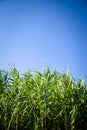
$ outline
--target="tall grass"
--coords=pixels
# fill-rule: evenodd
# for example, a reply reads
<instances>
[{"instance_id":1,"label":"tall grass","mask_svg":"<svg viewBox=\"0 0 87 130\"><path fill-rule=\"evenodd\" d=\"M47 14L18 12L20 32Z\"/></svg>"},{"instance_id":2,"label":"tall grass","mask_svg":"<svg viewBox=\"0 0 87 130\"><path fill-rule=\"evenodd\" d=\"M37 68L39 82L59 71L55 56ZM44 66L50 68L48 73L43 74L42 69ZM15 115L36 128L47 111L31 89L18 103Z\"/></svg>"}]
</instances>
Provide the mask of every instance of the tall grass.
<instances>
[{"instance_id":1,"label":"tall grass","mask_svg":"<svg viewBox=\"0 0 87 130\"><path fill-rule=\"evenodd\" d=\"M0 130L87 130L87 85L82 79L74 80L70 73L66 74L65 73L61 74L56 71L52 73L51 73L49 68L44 71L44 73L41 73L35 70L33 75L30 71L20 74L14 65L9 71L4 71L0 70Z\"/></svg>"}]
</instances>

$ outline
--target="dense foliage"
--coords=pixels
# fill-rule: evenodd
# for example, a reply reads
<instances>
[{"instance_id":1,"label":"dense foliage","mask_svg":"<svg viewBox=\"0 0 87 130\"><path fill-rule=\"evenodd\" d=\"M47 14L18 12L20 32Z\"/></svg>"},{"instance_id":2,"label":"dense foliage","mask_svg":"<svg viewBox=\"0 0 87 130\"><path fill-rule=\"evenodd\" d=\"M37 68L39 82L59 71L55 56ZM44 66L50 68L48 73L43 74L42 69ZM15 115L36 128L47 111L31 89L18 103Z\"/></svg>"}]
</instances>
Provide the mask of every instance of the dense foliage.
<instances>
[{"instance_id":1,"label":"dense foliage","mask_svg":"<svg viewBox=\"0 0 87 130\"><path fill-rule=\"evenodd\" d=\"M56 71L55 70L52 74L49 69L49 68L44 71L44 73L41 73L37 71L34 71L33 73L29 71L22 74L21 75L14 66L9 71L5 71L1 70L0 73L0 130L87 130L87 84L82 80L81 79L77 80L73 79L70 73L66 74L65 73L61 74Z\"/></svg>"}]
</instances>

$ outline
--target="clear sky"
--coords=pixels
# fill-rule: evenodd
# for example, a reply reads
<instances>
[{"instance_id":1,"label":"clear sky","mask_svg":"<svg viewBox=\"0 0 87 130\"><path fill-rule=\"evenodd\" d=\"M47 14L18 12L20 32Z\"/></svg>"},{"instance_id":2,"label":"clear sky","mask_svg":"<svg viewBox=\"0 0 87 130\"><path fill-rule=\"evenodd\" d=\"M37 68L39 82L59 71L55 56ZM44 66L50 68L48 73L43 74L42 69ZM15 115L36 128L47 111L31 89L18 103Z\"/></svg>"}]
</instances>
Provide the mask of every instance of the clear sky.
<instances>
[{"instance_id":1,"label":"clear sky","mask_svg":"<svg viewBox=\"0 0 87 130\"><path fill-rule=\"evenodd\" d=\"M60 72L66 71L67 66L68 67L73 75L73 76L78 77L87 76L87 1L85 0L0 0L0 68L4 68L8 67L8 64L14 63L18 69L18 70L25 71L29 69L33 69L34 68L38 70L42 70L43 66L47 66L51 68L53 70L55 69Z\"/></svg>"}]
</instances>

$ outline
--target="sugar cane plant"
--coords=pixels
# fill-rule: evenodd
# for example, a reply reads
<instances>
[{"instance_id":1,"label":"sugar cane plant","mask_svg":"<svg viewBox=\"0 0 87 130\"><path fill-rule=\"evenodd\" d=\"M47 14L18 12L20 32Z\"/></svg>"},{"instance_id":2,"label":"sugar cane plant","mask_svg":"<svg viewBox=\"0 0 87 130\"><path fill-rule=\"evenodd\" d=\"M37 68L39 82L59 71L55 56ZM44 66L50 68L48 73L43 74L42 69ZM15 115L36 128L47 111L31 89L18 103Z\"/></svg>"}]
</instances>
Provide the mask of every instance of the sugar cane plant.
<instances>
[{"instance_id":1,"label":"sugar cane plant","mask_svg":"<svg viewBox=\"0 0 87 130\"><path fill-rule=\"evenodd\" d=\"M81 79L76 80L72 77L70 73L66 74L65 73L61 74L56 71L55 70L52 74L49 68L44 71L43 73L36 71L33 73L30 71L20 74L18 70L17 70L15 66L12 66L10 70L6 71L0 70L0 130L87 130L87 84Z\"/></svg>"}]
</instances>

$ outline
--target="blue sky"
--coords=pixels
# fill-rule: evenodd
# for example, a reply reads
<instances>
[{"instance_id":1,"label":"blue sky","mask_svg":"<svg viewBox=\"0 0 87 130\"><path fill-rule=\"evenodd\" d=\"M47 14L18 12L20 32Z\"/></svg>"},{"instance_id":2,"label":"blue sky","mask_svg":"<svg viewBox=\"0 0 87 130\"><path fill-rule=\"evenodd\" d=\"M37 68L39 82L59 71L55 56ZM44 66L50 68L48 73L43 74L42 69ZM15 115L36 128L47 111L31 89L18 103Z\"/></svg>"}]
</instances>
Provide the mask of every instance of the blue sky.
<instances>
[{"instance_id":1,"label":"blue sky","mask_svg":"<svg viewBox=\"0 0 87 130\"><path fill-rule=\"evenodd\" d=\"M53 70L55 69L60 72L65 72L67 68L68 67L73 75L73 76L78 77L87 76L87 4L86 0L0 0L0 68L4 68L8 67L8 64L14 63L18 69L18 70L23 71L34 68L38 70L42 70L43 66L47 66L51 68Z\"/></svg>"}]
</instances>

